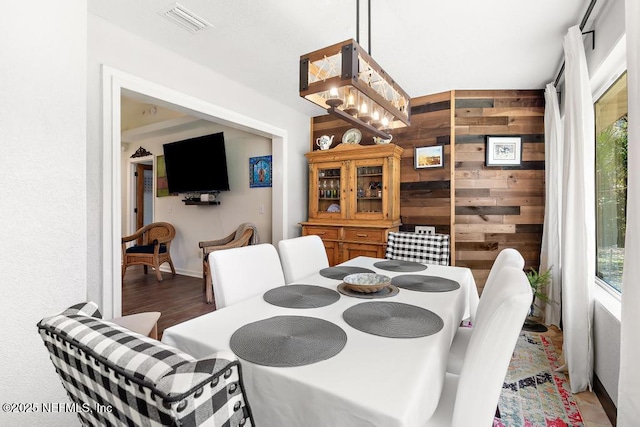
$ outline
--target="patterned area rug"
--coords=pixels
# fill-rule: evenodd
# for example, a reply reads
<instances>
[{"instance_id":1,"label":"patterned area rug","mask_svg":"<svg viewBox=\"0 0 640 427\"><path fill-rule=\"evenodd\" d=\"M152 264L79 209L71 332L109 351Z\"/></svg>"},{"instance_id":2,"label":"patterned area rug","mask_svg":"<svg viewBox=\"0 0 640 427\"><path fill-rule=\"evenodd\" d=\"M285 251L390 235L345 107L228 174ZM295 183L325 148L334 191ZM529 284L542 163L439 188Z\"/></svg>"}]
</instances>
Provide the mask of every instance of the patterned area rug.
<instances>
[{"instance_id":1,"label":"patterned area rug","mask_svg":"<svg viewBox=\"0 0 640 427\"><path fill-rule=\"evenodd\" d=\"M523 332L518 339L514 354L508 370L499 403L500 418L494 419L494 427L583 427L583 421L577 405L570 390L567 378L564 373L554 371L559 366L554 346L549 339L541 335Z\"/></svg>"}]
</instances>

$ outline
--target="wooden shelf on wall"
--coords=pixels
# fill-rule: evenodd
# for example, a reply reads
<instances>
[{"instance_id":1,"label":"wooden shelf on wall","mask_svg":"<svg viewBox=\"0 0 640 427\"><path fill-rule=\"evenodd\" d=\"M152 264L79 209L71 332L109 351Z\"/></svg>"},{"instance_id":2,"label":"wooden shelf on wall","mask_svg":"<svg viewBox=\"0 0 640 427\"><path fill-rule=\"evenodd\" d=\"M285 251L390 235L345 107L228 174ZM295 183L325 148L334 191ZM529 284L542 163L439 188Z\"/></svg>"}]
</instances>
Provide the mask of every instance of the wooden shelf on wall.
<instances>
[{"instance_id":1,"label":"wooden shelf on wall","mask_svg":"<svg viewBox=\"0 0 640 427\"><path fill-rule=\"evenodd\" d=\"M182 201L187 205L220 205L220 201L209 201L191 200L183 199Z\"/></svg>"}]
</instances>

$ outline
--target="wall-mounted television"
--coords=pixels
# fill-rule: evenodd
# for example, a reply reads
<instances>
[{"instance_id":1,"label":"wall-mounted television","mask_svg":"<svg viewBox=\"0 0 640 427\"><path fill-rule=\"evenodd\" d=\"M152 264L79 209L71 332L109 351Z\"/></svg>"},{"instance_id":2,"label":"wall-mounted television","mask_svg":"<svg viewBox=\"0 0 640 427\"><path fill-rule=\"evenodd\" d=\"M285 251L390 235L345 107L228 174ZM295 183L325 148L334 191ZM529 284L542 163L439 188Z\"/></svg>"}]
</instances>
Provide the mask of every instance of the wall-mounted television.
<instances>
[{"instance_id":1,"label":"wall-mounted television","mask_svg":"<svg viewBox=\"0 0 640 427\"><path fill-rule=\"evenodd\" d=\"M165 160L168 189L170 193L205 193L230 190L227 169L224 136L222 132L165 144L163 146Z\"/></svg>"}]
</instances>

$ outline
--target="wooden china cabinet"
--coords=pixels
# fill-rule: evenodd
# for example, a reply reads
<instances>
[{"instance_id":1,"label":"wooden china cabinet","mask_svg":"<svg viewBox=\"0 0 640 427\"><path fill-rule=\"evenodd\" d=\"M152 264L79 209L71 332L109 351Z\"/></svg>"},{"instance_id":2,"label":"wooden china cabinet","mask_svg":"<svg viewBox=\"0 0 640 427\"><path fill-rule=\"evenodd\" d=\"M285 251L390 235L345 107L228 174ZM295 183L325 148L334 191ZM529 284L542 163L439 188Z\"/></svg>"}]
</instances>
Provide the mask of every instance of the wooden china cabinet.
<instances>
[{"instance_id":1,"label":"wooden china cabinet","mask_svg":"<svg viewBox=\"0 0 640 427\"><path fill-rule=\"evenodd\" d=\"M330 265L335 265L358 256L384 257L388 233L400 229L400 160L403 149L395 144L384 144L363 146L356 144L340 144L333 149L312 151L306 154L309 164L309 220L301 223L303 235L317 235L321 237L327 251Z\"/></svg>"}]
</instances>

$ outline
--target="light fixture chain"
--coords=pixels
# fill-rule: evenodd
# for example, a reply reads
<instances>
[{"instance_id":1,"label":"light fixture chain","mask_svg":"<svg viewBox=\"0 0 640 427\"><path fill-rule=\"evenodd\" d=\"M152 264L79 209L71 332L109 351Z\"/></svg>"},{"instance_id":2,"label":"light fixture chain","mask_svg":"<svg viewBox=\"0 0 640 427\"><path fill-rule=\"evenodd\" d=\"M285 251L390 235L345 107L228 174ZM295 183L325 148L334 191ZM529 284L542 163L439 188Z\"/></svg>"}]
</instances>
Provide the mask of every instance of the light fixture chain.
<instances>
[{"instance_id":1,"label":"light fixture chain","mask_svg":"<svg viewBox=\"0 0 640 427\"><path fill-rule=\"evenodd\" d=\"M368 53L371 57L372 48L371 50L371 0L368 0L368 27Z\"/></svg>"}]
</instances>

